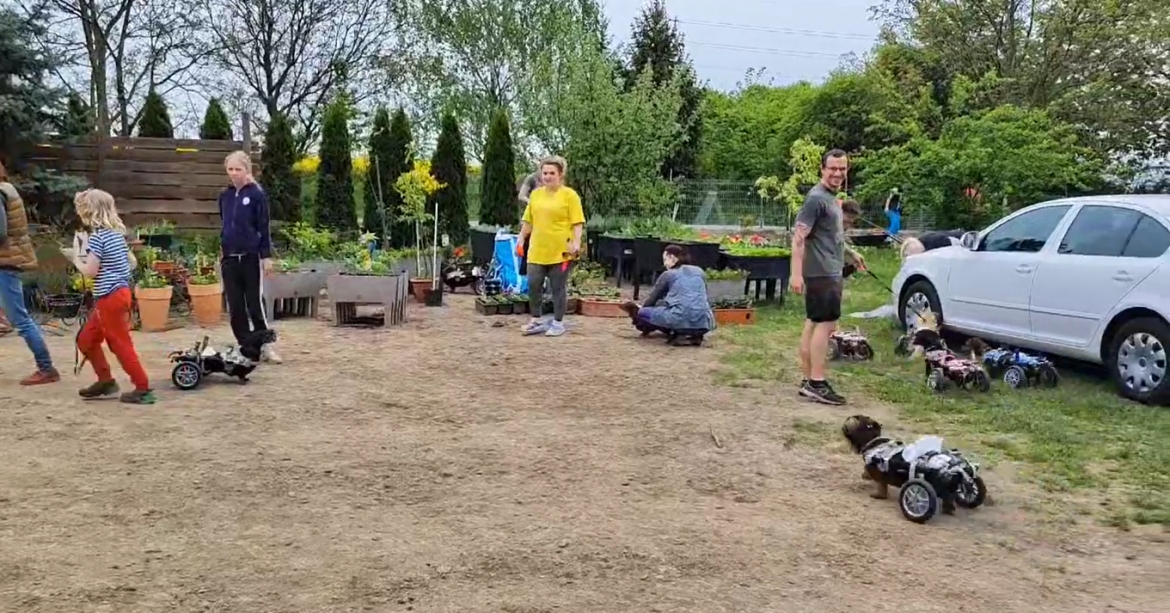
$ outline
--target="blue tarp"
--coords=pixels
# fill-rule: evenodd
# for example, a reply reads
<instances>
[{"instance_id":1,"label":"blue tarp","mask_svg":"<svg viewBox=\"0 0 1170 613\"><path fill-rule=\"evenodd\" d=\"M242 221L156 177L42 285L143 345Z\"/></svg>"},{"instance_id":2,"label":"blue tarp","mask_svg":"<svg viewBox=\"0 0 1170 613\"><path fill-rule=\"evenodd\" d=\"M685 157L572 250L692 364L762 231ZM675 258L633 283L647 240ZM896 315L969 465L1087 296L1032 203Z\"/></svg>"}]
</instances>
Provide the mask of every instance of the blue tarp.
<instances>
[{"instance_id":1,"label":"blue tarp","mask_svg":"<svg viewBox=\"0 0 1170 613\"><path fill-rule=\"evenodd\" d=\"M528 292L528 283L526 277L520 274L521 259L516 255L518 236L513 234L498 233L496 237L494 252L494 258L498 264L499 278L503 291L507 293L519 293L524 294Z\"/></svg>"}]
</instances>

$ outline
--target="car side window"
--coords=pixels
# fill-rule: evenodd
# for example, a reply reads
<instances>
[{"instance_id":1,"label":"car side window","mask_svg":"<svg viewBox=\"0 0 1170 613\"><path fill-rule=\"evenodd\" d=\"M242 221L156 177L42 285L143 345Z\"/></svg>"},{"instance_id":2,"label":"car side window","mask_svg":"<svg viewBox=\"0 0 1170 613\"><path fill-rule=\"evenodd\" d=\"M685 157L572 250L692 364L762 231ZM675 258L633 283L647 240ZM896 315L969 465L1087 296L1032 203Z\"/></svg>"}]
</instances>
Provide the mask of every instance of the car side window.
<instances>
[{"instance_id":1,"label":"car side window","mask_svg":"<svg viewBox=\"0 0 1170 613\"><path fill-rule=\"evenodd\" d=\"M1064 235L1058 248L1058 253L1070 255L1120 257L1126 247L1127 241L1143 215L1135 210L1119 207L1100 205L1089 205L1082 207Z\"/></svg>"},{"instance_id":2,"label":"car side window","mask_svg":"<svg viewBox=\"0 0 1170 613\"><path fill-rule=\"evenodd\" d=\"M1164 255L1170 247L1170 232L1157 220L1147 215L1139 214L1141 218L1130 235L1122 253L1122 257L1155 258Z\"/></svg>"},{"instance_id":3,"label":"car side window","mask_svg":"<svg viewBox=\"0 0 1170 613\"><path fill-rule=\"evenodd\" d=\"M1064 205L1040 208L1020 215L1001 225L985 235L978 251L991 252L1013 252L1036 253L1042 249L1053 232L1072 206Z\"/></svg>"}]
</instances>

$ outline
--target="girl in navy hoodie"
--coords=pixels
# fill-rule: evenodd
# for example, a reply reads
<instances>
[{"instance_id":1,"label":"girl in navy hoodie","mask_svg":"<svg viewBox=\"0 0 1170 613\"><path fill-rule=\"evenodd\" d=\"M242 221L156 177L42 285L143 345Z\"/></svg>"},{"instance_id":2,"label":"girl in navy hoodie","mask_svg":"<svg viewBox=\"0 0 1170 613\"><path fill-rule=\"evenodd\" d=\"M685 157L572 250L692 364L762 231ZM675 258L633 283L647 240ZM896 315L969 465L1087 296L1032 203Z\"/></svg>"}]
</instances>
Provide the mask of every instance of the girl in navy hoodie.
<instances>
[{"instance_id":1,"label":"girl in navy hoodie","mask_svg":"<svg viewBox=\"0 0 1170 613\"><path fill-rule=\"evenodd\" d=\"M268 329L262 299L262 275L270 275L273 269L271 237L269 228L270 214L268 198L264 190L253 178L251 161L247 153L237 150L226 157L224 166L232 184L220 195L218 204L222 224L221 239L221 277L228 304L231 329L238 343L242 344L251 333ZM265 345L263 357L267 361L278 364L281 360L270 345Z\"/></svg>"}]
</instances>

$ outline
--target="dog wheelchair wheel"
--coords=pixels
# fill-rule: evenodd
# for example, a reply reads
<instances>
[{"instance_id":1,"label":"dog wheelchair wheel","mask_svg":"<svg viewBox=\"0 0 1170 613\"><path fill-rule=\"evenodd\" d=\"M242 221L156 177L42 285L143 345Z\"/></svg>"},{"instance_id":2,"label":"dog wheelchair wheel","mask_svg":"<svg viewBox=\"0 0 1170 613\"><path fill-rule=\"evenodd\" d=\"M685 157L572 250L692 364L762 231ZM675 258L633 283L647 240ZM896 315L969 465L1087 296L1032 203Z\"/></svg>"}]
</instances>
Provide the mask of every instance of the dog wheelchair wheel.
<instances>
[{"instance_id":1,"label":"dog wheelchair wheel","mask_svg":"<svg viewBox=\"0 0 1170 613\"><path fill-rule=\"evenodd\" d=\"M981 370L978 370L971 374L971 385L981 393L985 393L990 391L990 378L987 373Z\"/></svg>"},{"instance_id":2,"label":"dog wheelchair wheel","mask_svg":"<svg viewBox=\"0 0 1170 613\"><path fill-rule=\"evenodd\" d=\"M1050 364L1043 364L1039 370L1039 379L1041 384L1048 388L1053 388L1057 386L1059 382L1059 376L1054 366Z\"/></svg>"},{"instance_id":3,"label":"dog wheelchair wheel","mask_svg":"<svg viewBox=\"0 0 1170 613\"><path fill-rule=\"evenodd\" d=\"M1022 388L1027 386L1029 381L1026 373L1023 368L1017 365L1013 365L1006 370L1003 375L1003 381L1009 386L1014 389Z\"/></svg>"},{"instance_id":4,"label":"dog wheelchair wheel","mask_svg":"<svg viewBox=\"0 0 1170 613\"><path fill-rule=\"evenodd\" d=\"M202 377L202 372L198 365L192 362L182 361L173 368L171 377L173 385L180 390L188 391L194 389L200 384Z\"/></svg>"},{"instance_id":5,"label":"dog wheelchair wheel","mask_svg":"<svg viewBox=\"0 0 1170 613\"><path fill-rule=\"evenodd\" d=\"M841 350L840 343L835 339L830 338L828 344L826 358L831 361L839 359L841 356Z\"/></svg>"},{"instance_id":6,"label":"dog wheelchair wheel","mask_svg":"<svg viewBox=\"0 0 1170 613\"><path fill-rule=\"evenodd\" d=\"M932 390L941 393L947 389L949 382L944 372L938 368L933 368L930 372L927 378L927 385Z\"/></svg>"},{"instance_id":7,"label":"dog wheelchair wheel","mask_svg":"<svg viewBox=\"0 0 1170 613\"><path fill-rule=\"evenodd\" d=\"M855 359L864 361L867 360L872 360L874 356L873 350L867 341L858 344L855 350Z\"/></svg>"},{"instance_id":8,"label":"dog wheelchair wheel","mask_svg":"<svg viewBox=\"0 0 1170 613\"><path fill-rule=\"evenodd\" d=\"M974 509L983 505L986 499L987 490L982 477L975 477L972 482L961 485L955 497L955 504L961 507L969 509Z\"/></svg>"},{"instance_id":9,"label":"dog wheelchair wheel","mask_svg":"<svg viewBox=\"0 0 1170 613\"><path fill-rule=\"evenodd\" d=\"M932 486L924 480L916 478L908 480L899 490L899 506L905 518L913 522L921 524L926 523L937 513L939 506L939 500L937 494Z\"/></svg>"}]
</instances>

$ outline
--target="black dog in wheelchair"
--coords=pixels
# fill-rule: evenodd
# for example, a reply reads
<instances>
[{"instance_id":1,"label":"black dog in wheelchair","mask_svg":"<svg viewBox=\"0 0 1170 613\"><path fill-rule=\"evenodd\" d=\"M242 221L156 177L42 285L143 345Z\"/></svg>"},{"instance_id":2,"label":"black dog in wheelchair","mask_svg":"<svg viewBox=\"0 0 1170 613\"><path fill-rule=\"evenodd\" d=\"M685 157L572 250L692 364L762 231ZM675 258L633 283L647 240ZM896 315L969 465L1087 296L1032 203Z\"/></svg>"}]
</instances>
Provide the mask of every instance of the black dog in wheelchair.
<instances>
[{"instance_id":1,"label":"black dog in wheelchair","mask_svg":"<svg viewBox=\"0 0 1170 613\"><path fill-rule=\"evenodd\" d=\"M190 350L172 352L169 357L174 364L171 379L174 386L181 390L188 391L197 388L206 376L217 373L238 378L242 384L248 382L248 375L253 372L261 359L263 346L276 341L276 333L272 330L264 330L253 333L239 346L230 346L222 351L209 346L209 340L206 336Z\"/></svg>"}]
</instances>

